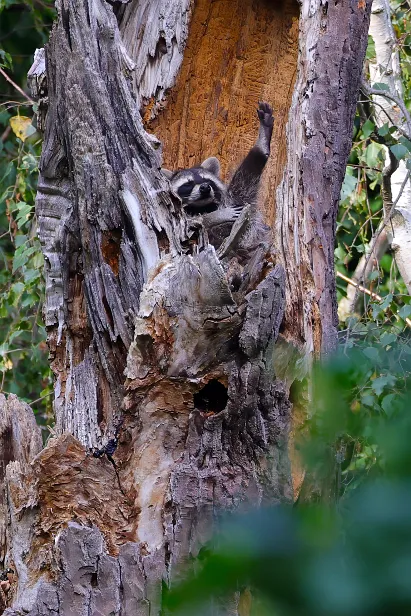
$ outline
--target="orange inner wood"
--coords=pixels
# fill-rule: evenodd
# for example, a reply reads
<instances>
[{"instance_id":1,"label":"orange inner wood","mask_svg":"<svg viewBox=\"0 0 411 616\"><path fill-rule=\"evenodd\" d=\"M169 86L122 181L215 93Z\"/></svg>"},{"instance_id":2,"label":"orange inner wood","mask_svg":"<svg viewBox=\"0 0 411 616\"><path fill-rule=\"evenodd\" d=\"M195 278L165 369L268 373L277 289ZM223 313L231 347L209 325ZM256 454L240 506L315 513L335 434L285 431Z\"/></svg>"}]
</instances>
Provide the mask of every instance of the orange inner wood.
<instances>
[{"instance_id":1,"label":"orange inner wood","mask_svg":"<svg viewBox=\"0 0 411 616\"><path fill-rule=\"evenodd\" d=\"M261 192L261 208L269 223L273 223L275 212L275 189L281 180L286 160L286 138L285 131L296 73L298 49L298 5L296 0L197 0L193 11L188 42L182 66L175 86L169 94L168 103L155 120L146 122L147 129L153 132L163 141L163 165L172 170L189 167L198 164L208 156L218 156L222 166L222 177L227 180L253 144L258 133L257 104L260 99L273 105L275 120L271 154L265 175Z\"/></svg>"}]
</instances>

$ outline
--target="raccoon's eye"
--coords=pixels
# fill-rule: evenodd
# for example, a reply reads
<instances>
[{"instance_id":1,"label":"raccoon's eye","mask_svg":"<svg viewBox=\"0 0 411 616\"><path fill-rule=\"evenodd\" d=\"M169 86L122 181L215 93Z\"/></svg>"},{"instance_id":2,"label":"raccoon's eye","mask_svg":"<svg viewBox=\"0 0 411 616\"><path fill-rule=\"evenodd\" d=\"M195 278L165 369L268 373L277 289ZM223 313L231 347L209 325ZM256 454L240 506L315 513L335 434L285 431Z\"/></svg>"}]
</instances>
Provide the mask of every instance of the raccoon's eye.
<instances>
[{"instance_id":1,"label":"raccoon's eye","mask_svg":"<svg viewBox=\"0 0 411 616\"><path fill-rule=\"evenodd\" d=\"M193 181L189 181L182 185L178 188L177 192L180 197L185 197L189 195L192 191L194 186L194 182Z\"/></svg>"}]
</instances>

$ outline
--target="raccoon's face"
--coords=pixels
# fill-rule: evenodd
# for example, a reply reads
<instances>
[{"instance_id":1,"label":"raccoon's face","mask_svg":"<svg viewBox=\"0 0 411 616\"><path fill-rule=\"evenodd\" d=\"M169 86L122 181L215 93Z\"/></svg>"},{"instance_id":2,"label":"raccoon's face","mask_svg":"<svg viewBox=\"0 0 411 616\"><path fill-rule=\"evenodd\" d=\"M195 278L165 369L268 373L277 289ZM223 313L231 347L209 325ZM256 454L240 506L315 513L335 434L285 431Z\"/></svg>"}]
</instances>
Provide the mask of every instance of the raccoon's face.
<instances>
[{"instance_id":1,"label":"raccoon's face","mask_svg":"<svg viewBox=\"0 0 411 616\"><path fill-rule=\"evenodd\" d=\"M221 203L226 190L226 186L219 178L219 161L215 158L210 158L203 162L201 166L179 171L172 174L163 170L169 178L172 192L179 196L183 203L185 209L188 214L205 214L216 210Z\"/></svg>"}]
</instances>

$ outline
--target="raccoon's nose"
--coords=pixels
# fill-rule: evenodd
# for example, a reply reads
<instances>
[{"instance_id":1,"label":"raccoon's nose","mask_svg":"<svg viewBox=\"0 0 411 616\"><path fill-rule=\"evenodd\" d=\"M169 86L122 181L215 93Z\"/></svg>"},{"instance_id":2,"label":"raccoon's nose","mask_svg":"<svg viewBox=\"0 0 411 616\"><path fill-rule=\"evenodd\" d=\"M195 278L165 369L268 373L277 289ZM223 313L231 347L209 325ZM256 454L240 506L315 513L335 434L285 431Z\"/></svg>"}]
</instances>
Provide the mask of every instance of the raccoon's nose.
<instances>
[{"instance_id":1,"label":"raccoon's nose","mask_svg":"<svg viewBox=\"0 0 411 616\"><path fill-rule=\"evenodd\" d=\"M210 194L211 188L209 184L207 183L202 183L199 188L200 192L201 195L206 196Z\"/></svg>"}]
</instances>

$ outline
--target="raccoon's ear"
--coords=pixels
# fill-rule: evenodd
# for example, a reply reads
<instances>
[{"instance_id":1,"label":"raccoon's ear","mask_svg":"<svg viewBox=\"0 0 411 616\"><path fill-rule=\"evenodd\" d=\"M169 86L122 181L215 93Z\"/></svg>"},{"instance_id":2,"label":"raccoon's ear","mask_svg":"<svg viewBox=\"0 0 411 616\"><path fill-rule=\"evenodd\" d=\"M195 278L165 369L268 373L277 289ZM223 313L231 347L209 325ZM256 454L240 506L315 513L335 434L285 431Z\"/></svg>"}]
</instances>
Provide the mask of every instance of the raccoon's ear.
<instances>
[{"instance_id":1,"label":"raccoon's ear","mask_svg":"<svg viewBox=\"0 0 411 616\"><path fill-rule=\"evenodd\" d=\"M168 179L171 179L174 174L175 173L165 168L161 168L161 171L164 176Z\"/></svg>"},{"instance_id":2,"label":"raccoon's ear","mask_svg":"<svg viewBox=\"0 0 411 616\"><path fill-rule=\"evenodd\" d=\"M221 176L220 175L220 165L219 160L215 157L209 157L201 163L200 167L209 171L217 177Z\"/></svg>"}]
</instances>

